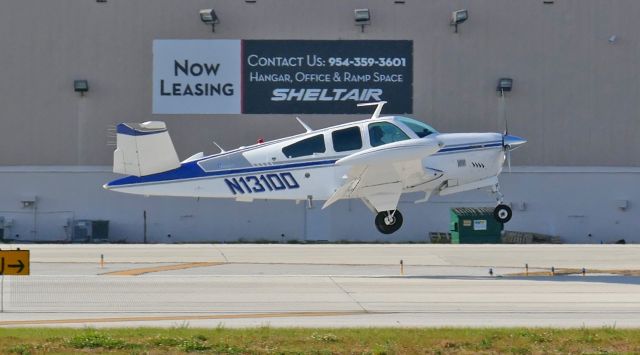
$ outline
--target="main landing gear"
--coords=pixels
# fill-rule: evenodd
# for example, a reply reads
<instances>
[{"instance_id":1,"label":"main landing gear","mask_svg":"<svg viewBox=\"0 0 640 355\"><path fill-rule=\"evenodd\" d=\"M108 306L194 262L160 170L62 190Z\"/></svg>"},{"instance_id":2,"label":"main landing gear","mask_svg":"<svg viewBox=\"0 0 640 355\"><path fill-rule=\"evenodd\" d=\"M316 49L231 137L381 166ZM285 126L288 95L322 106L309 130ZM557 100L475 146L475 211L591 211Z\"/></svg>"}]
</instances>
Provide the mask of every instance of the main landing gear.
<instances>
[{"instance_id":1,"label":"main landing gear","mask_svg":"<svg viewBox=\"0 0 640 355\"><path fill-rule=\"evenodd\" d=\"M493 212L494 218L499 222L504 224L511 220L512 216L512 209L507 205L503 203L503 195L500 191L500 187L497 183L493 189L494 194L496 194L498 204L495 208Z\"/></svg>"},{"instance_id":2,"label":"main landing gear","mask_svg":"<svg viewBox=\"0 0 640 355\"><path fill-rule=\"evenodd\" d=\"M403 220L402 214L397 210L392 211L384 211L378 213L375 219L375 223L376 227L381 233L385 234L389 234L393 233L398 230L402 226Z\"/></svg>"}]
</instances>

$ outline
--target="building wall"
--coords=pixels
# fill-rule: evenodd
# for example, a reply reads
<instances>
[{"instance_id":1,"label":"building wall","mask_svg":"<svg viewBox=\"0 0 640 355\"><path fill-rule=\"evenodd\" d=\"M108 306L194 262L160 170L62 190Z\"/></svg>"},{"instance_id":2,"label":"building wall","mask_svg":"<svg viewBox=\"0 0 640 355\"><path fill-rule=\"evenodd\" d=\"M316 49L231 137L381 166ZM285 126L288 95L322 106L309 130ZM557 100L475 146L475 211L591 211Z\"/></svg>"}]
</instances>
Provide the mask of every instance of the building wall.
<instances>
[{"instance_id":1,"label":"building wall","mask_svg":"<svg viewBox=\"0 0 640 355\"><path fill-rule=\"evenodd\" d=\"M417 196L404 195L398 207L405 217L403 227L391 236L382 235L374 228L373 215L360 200L343 200L324 210L319 209L323 203L316 201L310 209L305 202L257 200L251 203L228 200L161 197L146 197L110 192L99 187L114 177L107 167L63 167L51 168L16 167L0 169L0 218L11 221L11 227L5 230L5 237L21 241L71 241L65 226L74 220L97 219L110 220L110 241L144 242L144 210L147 214L147 243L262 241L338 241L425 242L430 232L445 232L449 230L449 209L453 207L471 207L494 206L495 200L488 191L477 191L442 197L436 196L429 203L413 204ZM640 168L601 169L597 168L515 168L511 174L506 173L501 176L503 191L514 210L514 217L506 226L507 230L534 232L559 236L568 243L606 243L624 239L628 242L640 243L638 232L640 191L636 188L640 177ZM36 200L36 207L22 208L21 200ZM621 201L628 201L627 209L619 208Z\"/></svg>"},{"instance_id":2,"label":"building wall","mask_svg":"<svg viewBox=\"0 0 640 355\"><path fill-rule=\"evenodd\" d=\"M498 77L514 77L514 90L506 102L511 132L526 137L531 143L514 155L514 164L541 166L637 166L640 161L640 124L640 73L634 68L640 59L640 25L634 15L640 12L640 1L563 0L547 6L540 0L520 1L502 0L408 1L399 5L390 0L258 0L254 3L234 1L109 0L105 3L69 0L47 1L24 0L0 2L0 114L4 126L0 133L0 165L110 165L112 147L107 146L107 129L121 121L167 120L181 158L202 150L213 152L212 138L227 148L252 143L259 137L276 138L302 131L290 115L151 115L152 43L154 39L234 38L241 39L409 39L414 41L414 116L427 121L442 131L502 131L495 87ZM323 127L364 117L360 116L304 115L312 127ZM366 6L372 10L372 23L363 34L353 22L353 8ZM213 6L221 20L214 33L199 21L198 10ZM468 7L470 18L455 35L448 23L450 11ZM91 91L83 98L72 91L73 79L88 78ZM618 37L614 44L607 40L613 35Z\"/></svg>"},{"instance_id":3,"label":"building wall","mask_svg":"<svg viewBox=\"0 0 640 355\"><path fill-rule=\"evenodd\" d=\"M101 185L114 177L110 172L113 147L107 130L119 122L166 120L181 159L199 151L216 152L212 139L227 148L254 143L258 137L274 139L303 131L291 115L151 115L152 43L154 39L403 39L414 40L413 115L443 132L503 130L495 84L500 76L513 77L515 90L508 95L506 109L511 133L526 137L530 143L513 153L514 173L500 177L508 200L517 207L508 229L559 235L569 242L640 241L634 232L640 225L638 212L640 165L640 70L640 25L635 17L640 11L640 1L560 0L549 6L538 0L408 0L402 5L390 0L257 0L254 4L241 1L168 0L48 1L0 1L0 217L14 221L7 234L20 240L59 241L68 238L67 221L83 219L110 219L112 241L142 242L143 211L147 211L148 242L316 239L382 240L373 227L373 217L360 201L342 201L324 211L291 202L260 201L250 204L221 200L129 196L101 190ZM444 198L436 197L428 204L414 205L406 195L399 207L405 215L405 226L388 241L424 240L430 231L447 231L450 207L491 205L495 202L487 192L472 192ZM315 129L362 118L366 115L300 115ZM198 19L198 10L213 6L221 20L214 33ZM363 32L353 24L353 8L370 7L373 21ZM450 12L465 7L471 16L456 35L448 24ZM82 98L72 90L73 79L89 79L90 92ZM23 208L20 201L37 196L36 208ZM630 201L627 210L617 208L620 200Z\"/></svg>"}]
</instances>

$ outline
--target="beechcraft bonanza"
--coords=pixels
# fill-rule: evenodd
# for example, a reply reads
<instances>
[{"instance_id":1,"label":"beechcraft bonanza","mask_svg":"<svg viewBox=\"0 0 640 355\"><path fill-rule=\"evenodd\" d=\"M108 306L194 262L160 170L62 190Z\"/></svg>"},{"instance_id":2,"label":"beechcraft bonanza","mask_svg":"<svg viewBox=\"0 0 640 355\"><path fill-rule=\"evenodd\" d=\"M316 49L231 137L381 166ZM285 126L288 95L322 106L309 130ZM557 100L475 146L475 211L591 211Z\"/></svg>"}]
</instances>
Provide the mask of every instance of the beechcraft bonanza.
<instances>
[{"instance_id":1,"label":"beechcraft bonanza","mask_svg":"<svg viewBox=\"0 0 640 355\"><path fill-rule=\"evenodd\" d=\"M375 111L370 119L314 130L297 118L307 132L295 136L279 139L206 156L200 152L183 161L179 160L164 122L122 123L117 126L117 148L114 152L113 172L130 175L103 185L107 189L120 192L145 195L226 198L247 202L255 199L306 200L325 200L323 209L342 199L360 198L376 215L374 224L381 233L388 234L395 232L402 226L403 218L397 207L402 193L423 192L424 196L416 202L426 202L432 194L447 195L475 189L490 188L497 198L494 216L499 222L506 223L512 218L512 211L503 201L498 179L510 151L525 143L524 139L504 133L440 133L422 122L402 116L379 116L385 101L360 105L376 105Z\"/></svg>"}]
</instances>

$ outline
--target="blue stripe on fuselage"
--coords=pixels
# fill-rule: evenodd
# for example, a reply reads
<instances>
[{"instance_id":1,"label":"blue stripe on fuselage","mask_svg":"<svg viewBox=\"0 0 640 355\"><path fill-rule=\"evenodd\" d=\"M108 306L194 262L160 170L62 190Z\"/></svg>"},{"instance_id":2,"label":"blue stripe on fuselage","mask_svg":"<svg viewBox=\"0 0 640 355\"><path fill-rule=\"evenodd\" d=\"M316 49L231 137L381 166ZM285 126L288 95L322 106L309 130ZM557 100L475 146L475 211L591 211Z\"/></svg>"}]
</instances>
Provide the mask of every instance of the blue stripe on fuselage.
<instances>
[{"instance_id":1,"label":"blue stripe on fuselage","mask_svg":"<svg viewBox=\"0 0 640 355\"><path fill-rule=\"evenodd\" d=\"M489 143L475 144L466 146L456 147L446 147L446 146L438 151L438 153L457 152L457 151L470 150L488 148L501 146L503 144L500 142L497 142L493 143Z\"/></svg>"},{"instance_id":2,"label":"blue stripe on fuselage","mask_svg":"<svg viewBox=\"0 0 640 355\"><path fill-rule=\"evenodd\" d=\"M333 159L329 160L325 160L284 164L260 167L252 167L233 169L212 171L208 172L202 170L196 161L185 163L178 168L168 171L140 177L134 176L129 176L109 182L106 187L120 187L139 184L165 182L221 176L237 175L241 174L281 170L284 169L313 168L328 165L333 165L338 159ZM501 146L501 142L474 143L473 145L448 147L447 145L434 154L434 156L471 150L475 150L491 148Z\"/></svg>"},{"instance_id":3,"label":"blue stripe on fuselage","mask_svg":"<svg viewBox=\"0 0 640 355\"><path fill-rule=\"evenodd\" d=\"M329 160L284 164L272 166L258 167L253 167L205 172L197 165L197 162L191 162L183 164L178 168L164 172L140 177L134 176L130 176L113 181L107 184L108 187L122 186L127 185L181 180L217 176L223 176L250 173L307 167L314 167L324 165L332 165L336 160Z\"/></svg>"}]
</instances>

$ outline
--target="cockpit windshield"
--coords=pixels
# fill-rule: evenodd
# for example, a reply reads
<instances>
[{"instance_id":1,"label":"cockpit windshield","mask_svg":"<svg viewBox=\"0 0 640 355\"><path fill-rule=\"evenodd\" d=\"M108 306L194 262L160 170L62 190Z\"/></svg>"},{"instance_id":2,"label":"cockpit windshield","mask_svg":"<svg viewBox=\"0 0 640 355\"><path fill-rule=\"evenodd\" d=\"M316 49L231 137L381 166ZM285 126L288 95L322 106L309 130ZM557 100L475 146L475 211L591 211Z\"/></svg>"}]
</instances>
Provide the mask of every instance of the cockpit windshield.
<instances>
[{"instance_id":1,"label":"cockpit windshield","mask_svg":"<svg viewBox=\"0 0 640 355\"><path fill-rule=\"evenodd\" d=\"M437 133L437 131L430 126L424 123L410 118L404 117L397 117L398 121L402 123L414 132L415 132L418 137L421 138L425 137L433 133Z\"/></svg>"}]
</instances>

